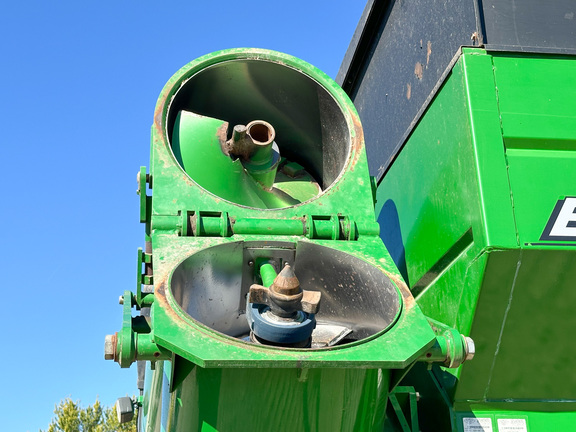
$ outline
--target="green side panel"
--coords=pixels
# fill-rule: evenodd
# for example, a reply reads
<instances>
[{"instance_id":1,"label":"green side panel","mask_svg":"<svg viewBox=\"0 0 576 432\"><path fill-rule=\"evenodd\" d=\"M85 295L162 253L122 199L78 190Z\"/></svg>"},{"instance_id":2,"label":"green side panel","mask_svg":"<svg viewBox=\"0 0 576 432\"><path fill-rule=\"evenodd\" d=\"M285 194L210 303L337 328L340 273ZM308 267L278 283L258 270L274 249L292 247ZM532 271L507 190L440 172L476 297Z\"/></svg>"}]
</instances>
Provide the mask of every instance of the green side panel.
<instances>
[{"instance_id":1,"label":"green side panel","mask_svg":"<svg viewBox=\"0 0 576 432\"><path fill-rule=\"evenodd\" d=\"M576 151L566 151L511 148L506 151L509 167L509 173L513 194L516 218L519 230L519 240L524 247L533 245L537 247L550 241L540 239L548 222L551 217L557 201L568 196L576 197ZM570 247L565 242L557 246ZM576 241L570 246L575 247ZM572 109L576 110L576 106Z\"/></svg>"},{"instance_id":2,"label":"green side panel","mask_svg":"<svg viewBox=\"0 0 576 432\"><path fill-rule=\"evenodd\" d=\"M478 187L474 167L474 149L471 143L470 122L466 107L463 64L458 62L440 93L410 138L410 145L406 146L383 180L378 189L376 210L381 228L381 235L400 269L406 269L405 276L411 287L429 284L443 270L435 264L444 262L448 263L455 259L472 240L471 236L456 250L451 250L454 244L470 230L473 225L479 226L480 212L476 197ZM423 238L435 240L421 244ZM483 234L479 229L474 236ZM406 219L405 214L414 215Z\"/></svg>"},{"instance_id":3,"label":"green side panel","mask_svg":"<svg viewBox=\"0 0 576 432\"><path fill-rule=\"evenodd\" d=\"M514 284L514 277L519 257L519 251L496 251L483 254L483 259L487 264L483 267L475 267L476 271L484 276L477 288L480 292L477 305L473 307L474 312L470 336L474 339L476 347L475 360L464 365L461 369L460 381L458 385L457 399L481 400L486 397L485 393L490 383L490 379L493 368L493 359L500 346L499 341L500 331L506 312L511 290Z\"/></svg>"},{"instance_id":4,"label":"green side panel","mask_svg":"<svg viewBox=\"0 0 576 432\"><path fill-rule=\"evenodd\" d=\"M468 113L470 117L472 141L475 153L475 165L469 168L475 171L479 184L477 199L481 207L481 216L483 237L482 246L510 248L518 246L515 222L502 139L497 93L494 81L492 57L477 49L463 49L461 60L465 69L465 82L468 101ZM465 200L460 205L467 205Z\"/></svg>"},{"instance_id":5,"label":"green side panel","mask_svg":"<svg viewBox=\"0 0 576 432\"><path fill-rule=\"evenodd\" d=\"M438 368L424 380L409 374L402 385L412 385L423 395L419 404L423 412L432 413L439 403L445 403L448 410L435 410L451 417L451 429L465 431L463 418L487 416L493 431L504 430L511 425L506 419L524 419L527 431L574 430L576 410L576 375L571 371L576 348L569 340L576 326L576 292L571 283L576 277L576 239L543 239L544 230L555 219L559 201L576 195L576 59L558 56L490 54L478 49L463 49L462 54L380 184L377 193L381 236L425 314L455 327L475 340L476 356L455 371ZM447 422L420 417L422 430L439 430L433 425Z\"/></svg>"},{"instance_id":6,"label":"green side panel","mask_svg":"<svg viewBox=\"0 0 576 432\"><path fill-rule=\"evenodd\" d=\"M573 58L561 57L518 57L494 56L494 69L501 113L503 138L506 148L506 154L520 243L525 246L542 242L540 238L558 200L570 196L576 196L576 63ZM576 238L572 243L576 247Z\"/></svg>"},{"instance_id":7,"label":"green side panel","mask_svg":"<svg viewBox=\"0 0 576 432\"><path fill-rule=\"evenodd\" d=\"M506 148L530 148L548 150L576 150L576 114L574 110L576 106L576 63L572 57L495 55L493 59L502 123L502 131Z\"/></svg>"},{"instance_id":8,"label":"green side panel","mask_svg":"<svg viewBox=\"0 0 576 432\"><path fill-rule=\"evenodd\" d=\"M576 329L576 315L573 310L576 299L576 290L572 289L576 275L576 251L552 250L522 250L495 254L495 272L491 272L492 257L486 275L502 275L501 281L493 280L492 286L483 285L482 296L485 292L493 298L481 298L474 329L483 335L492 334L491 343L485 347L476 346L479 352L485 352L486 361L472 362L464 366L462 376L474 381L480 375L487 376L482 395L465 392L466 380L462 380L462 386L457 393L457 399L481 399L489 401L520 400L576 400L576 376L573 372L573 359L576 355L576 347L567 341L566 329ZM475 364L489 366L488 375L475 370Z\"/></svg>"},{"instance_id":9,"label":"green side panel","mask_svg":"<svg viewBox=\"0 0 576 432\"><path fill-rule=\"evenodd\" d=\"M488 254L488 259L471 333L476 345L475 360L462 365L459 385L455 397L456 401L477 400L493 401L516 400L576 400L576 376L572 371L572 359L576 354L576 348L571 344L566 344L566 329L576 329L576 316L573 312L573 306L576 302L576 292L570 287L576 275L576 251L556 250L531 250L494 251ZM533 371L545 371L540 374Z\"/></svg>"},{"instance_id":10,"label":"green side panel","mask_svg":"<svg viewBox=\"0 0 576 432\"><path fill-rule=\"evenodd\" d=\"M477 257L477 247L471 245L444 270L441 276L433 281L416 299L424 314L454 327L464 334L470 334L475 309L480 291L484 268L486 264L487 256L483 254ZM463 289L463 284L468 289Z\"/></svg>"},{"instance_id":11,"label":"green side panel","mask_svg":"<svg viewBox=\"0 0 576 432\"><path fill-rule=\"evenodd\" d=\"M368 369L209 369L194 366L183 381L177 384L170 396L170 414L166 430L171 432L195 430L224 432L233 431L275 430L314 431L380 431L384 420L389 382L389 371Z\"/></svg>"}]
</instances>

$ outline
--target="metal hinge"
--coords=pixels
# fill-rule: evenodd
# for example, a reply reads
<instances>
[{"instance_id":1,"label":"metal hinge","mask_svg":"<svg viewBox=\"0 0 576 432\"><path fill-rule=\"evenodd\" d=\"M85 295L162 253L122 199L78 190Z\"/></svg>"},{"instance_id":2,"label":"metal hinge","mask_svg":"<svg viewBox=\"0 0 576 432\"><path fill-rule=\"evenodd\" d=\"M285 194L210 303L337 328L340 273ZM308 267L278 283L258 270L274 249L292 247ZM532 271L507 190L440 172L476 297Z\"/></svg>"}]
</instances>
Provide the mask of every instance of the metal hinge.
<instances>
[{"instance_id":1,"label":"metal hinge","mask_svg":"<svg viewBox=\"0 0 576 432\"><path fill-rule=\"evenodd\" d=\"M356 223L350 217L341 215L307 215L302 217L287 219L248 218L244 217L240 218L231 216L226 212L215 212L193 211L186 212L184 216L180 216L180 235L185 236L208 237L229 237L235 235L289 235L304 236L311 239L340 240L358 240L358 229Z\"/></svg>"},{"instance_id":2,"label":"metal hinge","mask_svg":"<svg viewBox=\"0 0 576 432\"><path fill-rule=\"evenodd\" d=\"M289 236L303 236L311 239L326 240L339 240L356 241L360 235L367 236L379 236L380 227L376 221L369 223L364 222L361 227L350 217L342 214L324 215L308 215L291 218L263 218L235 217L226 212L210 211L192 211L182 210L176 215L154 215L151 230L156 231L162 231L180 236L205 237L230 237L234 235L266 235Z\"/></svg>"}]
</instances>

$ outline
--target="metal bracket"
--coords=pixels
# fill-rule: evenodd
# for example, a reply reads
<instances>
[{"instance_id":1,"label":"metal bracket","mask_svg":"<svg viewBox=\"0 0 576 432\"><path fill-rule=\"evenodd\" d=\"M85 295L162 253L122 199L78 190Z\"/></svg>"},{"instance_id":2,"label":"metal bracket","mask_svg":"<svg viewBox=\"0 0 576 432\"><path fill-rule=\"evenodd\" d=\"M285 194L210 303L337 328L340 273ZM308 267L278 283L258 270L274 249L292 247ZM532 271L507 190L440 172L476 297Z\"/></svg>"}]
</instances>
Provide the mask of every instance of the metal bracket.
<instances>
[{"instance_id":1,"label":"metal bracket","mask_svg":"<svg viewBox=\"0 0 576 432\"><path fill-rule=\"evenodd\" d=\"M397 386L389 395L389 399L400 425L402 432L418 432L419 428L417 406L417 402L419 398L419 394L415 391L414 387L408 386ZM399 395L407 395L408 398L409 422L403 410L400 402L398 398Z\"/></svg>"},{"instance_id":2,"label":"metal bracket","mask_svg":"<svg viewBox=\"0 0 576 432\"><path fill-rule=\"evenodd\" d=\"M149 203L151 197L147 196L146 191L146 186L149 182L151 186L151 180L150 176L146 172L146 166L141 166L139 171L137 175L137 182L138 186L137 193L140 197L140 223L146 223L148 219Z\"/></svg>"},{"instance_id":3,"label":"metal bracket","mask_svg":"<svg viewBox=\"0 0 576 432\"><path fill-rule=\"evenodd\" d=\"M123 307L123 318L122 327L120 331L114 335L108 335L105 339L105 359L117 361L122 368L127 368L134 362L138 360L149 360L153 362L157 360L166 360L171 358L171 352L165 348L156 344L152 330L149 326L146 319L142 322L135 321L132 316L132 307L136 305L136 297L129 291L125 291L123 296L120 299L120 303Z\"/></svg>"},{"instance_id":4,"label":"metal bracket","mask_svg":"<svg viewBox=\"0 0 576 432\"><path fill-rule=\"evenodd\" d=\"M154 282L152 272L152 254L150 254L143 252L142 248L138 248L137 267L136 299L136 307L138 310L142 307L149 306L154 302L154 294L143 292L142 285L153 285ZM145 268L144 273L142 273L142 268L143 264Z\"/></svg>"}]
</instances>

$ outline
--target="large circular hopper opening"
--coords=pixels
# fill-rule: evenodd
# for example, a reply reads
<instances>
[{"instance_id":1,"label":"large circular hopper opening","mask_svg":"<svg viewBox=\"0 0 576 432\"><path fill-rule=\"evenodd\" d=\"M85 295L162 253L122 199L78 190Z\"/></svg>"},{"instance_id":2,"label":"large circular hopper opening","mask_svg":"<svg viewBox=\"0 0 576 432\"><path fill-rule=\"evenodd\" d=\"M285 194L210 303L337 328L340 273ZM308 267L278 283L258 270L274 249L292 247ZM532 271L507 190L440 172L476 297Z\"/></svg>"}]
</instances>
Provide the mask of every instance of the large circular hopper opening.
<instances>
[{"instance_id":1,"label":"large circular hopper opening","mask_svg":"<svg viewBox=\"0 0 576 432\"><path fill-rule=\"evenodd\" d=\"M296 67L306 63L301 62L293 67L273 61L248 58L223 61L209 66L192 75L175 93L167 111L166 131L170 144L174 149L174 126L180 121L179 113L184 112L228 122L228 140L235 125L246 125L256 120L270 124L275 132L275 142L283 159L300 164L319 187L320 193L330 187L344 170L350 155L352 138L342 106L320 82L329 79L322 75L318 81ZM203 184L195 178L195 174L185 169L193 180L211 192L221 197L221 192ZM230 201L251 206L250 202L240 202L229 196L222 196ZM312 75L319 72L306 64L307 72ZM256 134L265 133L256 129Z\"/></svg>"},{"instance_id":2,"label":"large circular hopper opening","mask_svg":"<svg viewBox=\"0 0 576 432\"><path fill-rule=\"evenodd\" d=\"M319 348L355 342L372 336L390 327L395 321L400 311L401 303L398 291L386 274L376 267L352 255L319 245L303 242L297 244L283 243L271 248L269 244L264 248L256 242L247 243L233 242L205 249L187 258L176 267L170 279L170 292L180 308L191 318L216 331L235 338L244 339L250 330L246 317L246 294L251 284L259 283L254 270L255 264L263 260L281 265L289 262L293 267L303 289L322 292L320 311L316 314L317 325L312 336L312 348Z\"/></svg>"}]
</instances>

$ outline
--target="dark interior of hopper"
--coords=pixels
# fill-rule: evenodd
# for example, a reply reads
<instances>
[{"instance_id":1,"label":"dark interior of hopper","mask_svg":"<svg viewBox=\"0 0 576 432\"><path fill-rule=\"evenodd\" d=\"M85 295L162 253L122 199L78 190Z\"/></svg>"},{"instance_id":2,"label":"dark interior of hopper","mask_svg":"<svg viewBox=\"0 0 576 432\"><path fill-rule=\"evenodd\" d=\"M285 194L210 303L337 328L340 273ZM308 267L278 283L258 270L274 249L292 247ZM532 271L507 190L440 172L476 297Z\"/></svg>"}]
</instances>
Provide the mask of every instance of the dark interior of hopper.
<instances>
[{"instance_id":1,"label":"dark interior of hopper","mask_svg":"<svg viewBox=\"0 0 576 432\"><path fill-rule=\"evenodd\" d=\"M177 303L190 317L211 328L226 335L239 338L250 332L245 315L245 297L250 284L259 282L254 276L254 255L283 264L290 261L303 289L322 292L320 311L316 316L318 323L329 323L347 327L352 330L345 342L357 341L371 336L389 327L395 320L400 309L400 298L396 287L381 270L352 255L326 247L307 242L291 243L279 243L273 247L261 245L257 242L232 242L208 248L192 255L178 265L171 276L170 290Z\"/></svg>"},{"instance_id":2,"label":"dark interior of hopper","mask_svg":"<svg viewBox=\"0 0 576 432\"><path fill-rule=\"evenodd\" d=\"M175 94L168 111L167 133L170 140L176 116L183 110L229 122L229 134L235 124L245 125L254 120L263 120L271 124L276 132L276 139L281 155L303 166L325 190L335 181L345 167L350 151L351 141L348 125L339 105L329 92L317 82L299 70L274 62L250 59L241 59L222 62L207 68L190 77Z\"/></svg>"}]
</instances>

